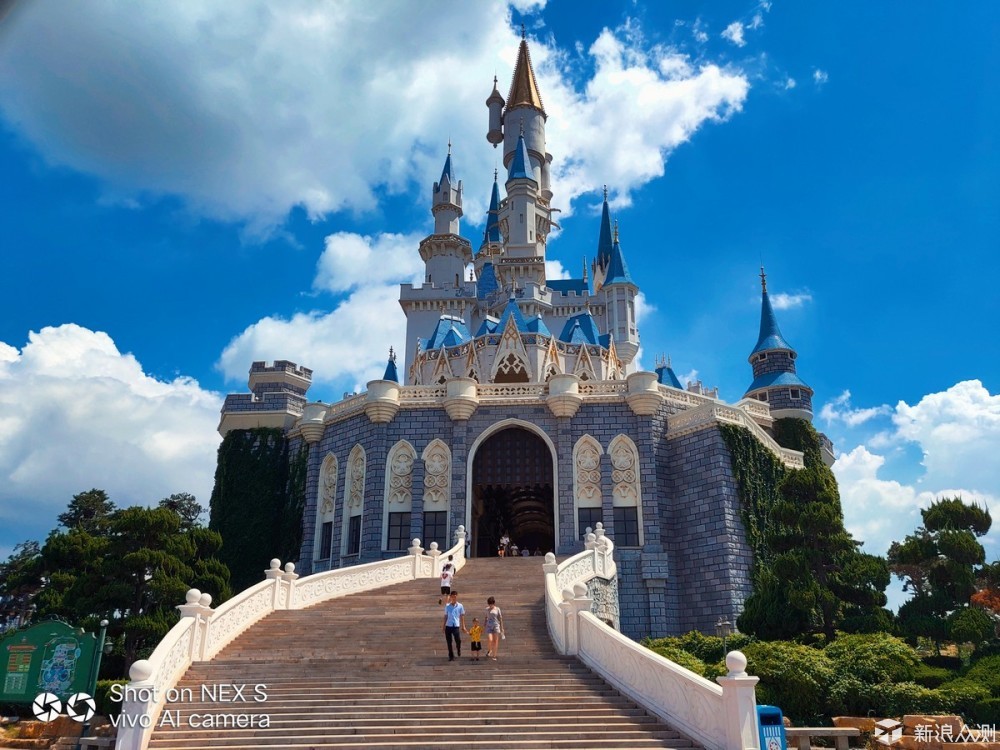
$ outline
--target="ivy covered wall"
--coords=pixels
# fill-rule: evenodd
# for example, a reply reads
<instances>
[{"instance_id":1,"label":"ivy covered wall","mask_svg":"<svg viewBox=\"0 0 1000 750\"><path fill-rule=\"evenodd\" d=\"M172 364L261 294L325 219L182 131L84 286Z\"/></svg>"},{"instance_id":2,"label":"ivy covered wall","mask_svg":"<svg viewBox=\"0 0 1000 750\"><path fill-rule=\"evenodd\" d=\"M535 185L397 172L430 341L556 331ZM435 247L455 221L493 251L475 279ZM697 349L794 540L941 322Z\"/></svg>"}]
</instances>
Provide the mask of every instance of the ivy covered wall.
<instances>
[{"instance_id":1,"label":"ivy covered wall","mask_svg":"<svg viewBox=\"0 0 1000 750\"><path fill-rule=\"evenodd\" d=\"M257 428L229 431L219 448L215 482L210 503L210 528L221 533L223 544L218 556L230 569L232 589L237 592L261 580L270 560L275 557L284 561L297 559L301 542L302 513L304 501L307 448L304 444L292 447L279 429Z\"/></svg>"}]
</instances>

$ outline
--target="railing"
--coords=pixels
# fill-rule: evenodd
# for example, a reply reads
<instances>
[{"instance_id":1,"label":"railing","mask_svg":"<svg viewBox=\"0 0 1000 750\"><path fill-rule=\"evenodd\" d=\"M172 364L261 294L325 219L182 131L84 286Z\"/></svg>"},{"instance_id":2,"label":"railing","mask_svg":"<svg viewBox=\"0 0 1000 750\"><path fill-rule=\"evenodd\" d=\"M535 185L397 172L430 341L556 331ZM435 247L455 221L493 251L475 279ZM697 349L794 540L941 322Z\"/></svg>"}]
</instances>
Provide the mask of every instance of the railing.
<instances>
[{"instance_id":1,"label":"railing","mask_svg":"<svg viewBox=\"0 0 1000 750\"><path fill-rule=\"evenodd\" d=\"M300 579L289 562L282 572L279 560L273 559L263 581L248 588L215 610L211 609L211 596L192 589L186 594L186 604L178 606L182 618L167 634L148 659L135 662L129 670L131 682L125 687L116 750L146 750L154 727L174 688L192 663L210 660L240 635L265 616L277 610L305 608L331 599L371 590L407 580L439 577L444 561L451 555L457 570L465 565L465 529L461 525L456 532L456 545L441 553L434 542L426 555L418 539L414 539L408 555L377 562L322 572Z\"/></svg>"},{"instance_id":2,"label":"railing","mask_svg":"<svg viewBox=\"0 0 1000 750\"><path fill-rule=\"evenodd\" d=\"M738 651L730 652L725 659L729 673L715 684L625 637L593 615L586 582L594 578L612 578L616 573L612 554L614 546L606 536L589 534L585 551L558 564L550 552L543 567L545 578L545 609L549 633L559 653L576 656L592 670L646 710L679 729L709 750L750 750L759 748L755 692L757 678L745 674L746 657Z\"/></svg>"},{"instance_id":3,"label":"railing","mask_svg":"<svg viewBox=\"0 0 1000 750\"><path fill-rule=\"evenodd\" d=\"M667 439L672 439L712 425L718 422L725 422L744 427L753 433L755 437L769 449L787 466L801 469L804 465L803 453L782 447L751 417L740 408L725 405L719 402L711 402L672 416L668 418Z\"/></svg>"}]
</instances>

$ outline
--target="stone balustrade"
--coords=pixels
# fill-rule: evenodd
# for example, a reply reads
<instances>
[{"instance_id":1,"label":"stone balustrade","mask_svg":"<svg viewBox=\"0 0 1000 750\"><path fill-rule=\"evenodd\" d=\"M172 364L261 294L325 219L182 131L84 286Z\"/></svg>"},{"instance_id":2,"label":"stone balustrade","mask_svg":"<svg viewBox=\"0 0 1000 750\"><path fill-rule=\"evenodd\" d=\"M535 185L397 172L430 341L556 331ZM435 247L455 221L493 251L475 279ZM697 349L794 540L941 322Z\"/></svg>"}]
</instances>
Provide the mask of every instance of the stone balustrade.
<instances>
[{"instance_id":1,"label":"stone balustrade","mask_svg":"<svg viewBox=\"0 0 1000 750\"><path fill-rule=\"evenodd\" d=\"M326 571L300 578L291 562L282 567L279 560L273 559L261 582L247 588L213 611L211 595L192 589L187 592L184 604L177 606L182 618L166 635L147 660L138 660L131 667L122 707L122 718L115 746L117 750L146 750L154 727L174 688L192 663L210 660L237 637L265 616L277 610L305 608L327 600L418 578L439 578L444 562L450 554L457 569L465 565L465 527L460 525L455 533L456 543L450 550L439 551L435 542L426 553L418 539L414 539L406 555L382 561Z\"/></svg>"}]
</instances>

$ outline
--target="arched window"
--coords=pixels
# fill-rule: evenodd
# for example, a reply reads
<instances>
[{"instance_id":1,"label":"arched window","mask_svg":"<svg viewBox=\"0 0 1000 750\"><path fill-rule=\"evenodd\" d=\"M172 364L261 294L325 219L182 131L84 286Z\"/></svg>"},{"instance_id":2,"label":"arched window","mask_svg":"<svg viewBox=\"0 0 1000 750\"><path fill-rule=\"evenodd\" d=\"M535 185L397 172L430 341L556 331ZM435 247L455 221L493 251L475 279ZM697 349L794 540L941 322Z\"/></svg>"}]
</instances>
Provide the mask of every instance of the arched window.
<instances>
[{"instance_id":1,"label":"arched window","mask_svg":"<svg viewBox=\"0 0 1000 750\"><path fill-rule=\"evenodd\" d=\"M316 517L313 559L318 561L331 559L338 472L338 462L334 454L330 453L325 458L321 466L316 507Z\"/></svg>"},{"instance_id":2,"label":"arched window","mask_svg":"<svg viewBox=\"0 0 1000 750\"><path fill-rule=\"evenodd\" d=\"M617 545L623 547L641 547L643 538L639 473L639 456L634 442L625 435L619 435L611 441L608 450L612 466L612 477L614 540Z\"/></svg>"},{"instance_id":3,"label":"arched window","mask_svg":"<svg viewBox=\"0 0 1000 750\"><path fill-rule=\"evenodd\" d=\"M404 439L393 446L388 455L386 467L385 496L383 519L383 531L384 549L391 551L400 551L408 548L410 540L410 525L412 509L412 471L416 453L412 445Z\"/></svg>"},{"instance_id":4,"label":"arched window","mask_svg":"<svg viewBox=\"0 0 1000 750\"><path fill-rule=\"evenodd\" d=\"M358 443L352 450L348 459L343 520L342 541L342 555L347 556L361 555L361 537L365 492L366 456L364 448Z\"/></svg>"},{"instance_id":5,"label":"arched window","mask_svg":"<svg viewBox=\"0 0 1000 750\"><path fill-rule=\"evenodd\" d=\"M451 485L452 461L450 449L441 439L435 439L427 445L421 456L424 464L423 515L423 532L422 543L425 548L429 548L431 542L437 541L441 550L449 547L448 522L448 515L451 497Z\"/></svg>"},{"instance_id":6,"label":"arched window","mask_svg":"<svg viewBox=\"0 0 1000 750\"><path fill-rule=\"evenodd\" d=\"M583 538L587 527L593 529L602 518L601 456L605 453L598 441L588 434L578 439L573 452L573 476L574 502L577 525L577 538Z\"/></svg>"}]
</instances>

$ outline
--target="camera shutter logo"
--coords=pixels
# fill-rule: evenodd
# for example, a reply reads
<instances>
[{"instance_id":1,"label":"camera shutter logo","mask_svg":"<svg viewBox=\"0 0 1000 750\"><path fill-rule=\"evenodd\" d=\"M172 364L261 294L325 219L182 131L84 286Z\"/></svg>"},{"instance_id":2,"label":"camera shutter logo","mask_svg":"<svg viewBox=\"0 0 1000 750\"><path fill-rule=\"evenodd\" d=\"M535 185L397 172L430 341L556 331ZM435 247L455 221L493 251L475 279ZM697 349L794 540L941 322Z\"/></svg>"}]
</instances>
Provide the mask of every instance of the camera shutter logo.
<instances>
[{"instance_id":1,"label":"camera shutter logo","mask_svg":"<svg viewBox=\"0 0 1000 750\"><path fill-rule=\"evenodd\" d=\"M35 716L38 720L46 722L55 720L60 714L62 710L62 705L60 700L56 695L46 692L38 694L32 704L32 710Z\"/></svg>"},{"instance_id":2,"label":"camera shutter logo","mask_svg":"<svg viewBox=\"0 0 1000 750\"><path fill-rule=\"evenodd\" d=\"M80 692L72 695L67 699L66 708L67 715L72 719L78 722L83 723L88 722L94 715L96 711L96 706L94 698L85 692Z\"/></svg>"},{"instance_id":3,"label":"camera shutter logo","mask_svg":"<svg viewBox=\"0 0 1000 750\"><path fill-rule=\"evenodd\" d=\"M902 736L903 726L900 722L890 719L884 719L876 723L873 732L873 736L878 743L885 745L891 745L900 740Z\"/></svg>"}]
</instances>

